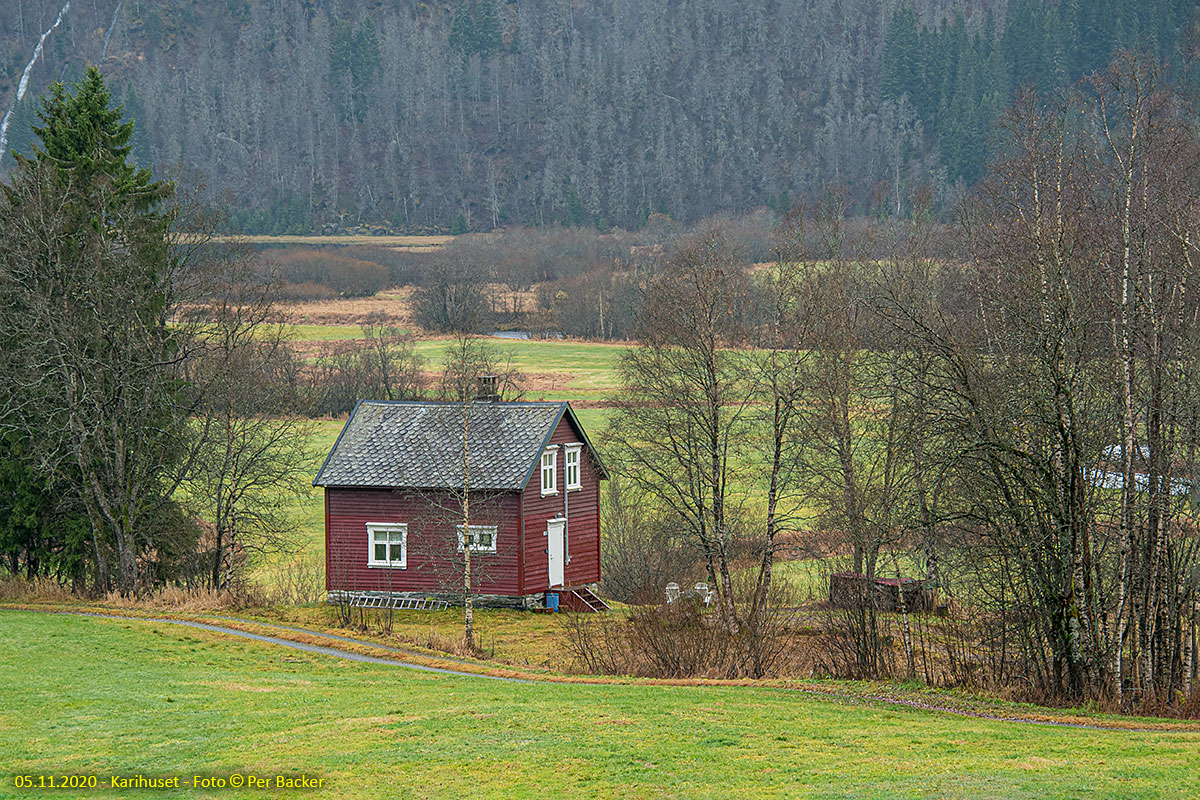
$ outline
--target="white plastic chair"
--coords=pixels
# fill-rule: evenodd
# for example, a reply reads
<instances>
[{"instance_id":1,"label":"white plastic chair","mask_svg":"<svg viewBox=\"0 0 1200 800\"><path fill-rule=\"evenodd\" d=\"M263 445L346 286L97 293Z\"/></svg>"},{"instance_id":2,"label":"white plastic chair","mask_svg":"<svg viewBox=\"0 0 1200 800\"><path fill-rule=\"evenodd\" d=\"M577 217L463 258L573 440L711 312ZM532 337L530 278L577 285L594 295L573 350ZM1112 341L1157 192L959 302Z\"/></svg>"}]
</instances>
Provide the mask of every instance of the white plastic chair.
<instances>
[{"instance_id":1,"label":"white plastic chair","mask_svg":"<svg viewBox=\"0 0 1200 800\"><path fill-rule=\"evenodd\" d=\"M671 582L666 585L665 590L667 603L671 604L677 601L680 596L680 588L677 583Z\"/></svg>"},{"instance_id":2,"label":"white plastic chair","mask_svg":"<svg viewBox=\"0 0 1200 800\"><path fill-rule=\"evenodd\" d=\"M696 595L705 606L708 606L712 603L713 595L706 582L699 582L693 588L693 590Z\"/></svg>"}]
</instances>

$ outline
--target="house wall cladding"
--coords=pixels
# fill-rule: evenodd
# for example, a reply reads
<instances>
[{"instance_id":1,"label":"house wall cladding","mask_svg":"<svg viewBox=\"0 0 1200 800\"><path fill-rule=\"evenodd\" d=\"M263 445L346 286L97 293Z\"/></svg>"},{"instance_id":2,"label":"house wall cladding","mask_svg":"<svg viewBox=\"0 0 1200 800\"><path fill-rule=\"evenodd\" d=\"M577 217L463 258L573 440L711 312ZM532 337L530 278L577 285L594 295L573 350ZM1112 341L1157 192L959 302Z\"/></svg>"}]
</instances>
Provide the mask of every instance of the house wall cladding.
<instances>
[{"instance_id":1,"label":"house wall cladding","mask_svg":"<svg viewBox=\"0 0 1200 800\"><path fill-rule=\"evenodd\" d=\"M560 445L556 462L558 494L541 497L540 468L535 470L522 496L525 525L525 593L541 592L549 588L546 528L549 520L564 512L564 496L567 504L567 553L570 559L565 568L565 581L568 586L600 581L599 499L600 479L598 467L588 448L582 448L580 475L581 490L565 492L565 461L561 445L582 442L582 436L564 415L550 438L550 444Z\"/></svg>"},{"instance_id":2,"label":"house wall cladding","mask_svg":"<svg viewBox=\"0 0 1200 800\"><path fill-rule=\"evenodd\" d=\"M456 545L458 512L457 498L445 491L418 492L410 490L326 488L326 586L327 590L454 592L462 579L450 562L459 558ZM497 553L474 552L472 562L476 589L480 594L518 595L520 514L518 493L506 493L486 498L479 496L471 524L497 525ZM368 566L368 522L407 523L407 568Z\"/></svg>"}]
</instances>

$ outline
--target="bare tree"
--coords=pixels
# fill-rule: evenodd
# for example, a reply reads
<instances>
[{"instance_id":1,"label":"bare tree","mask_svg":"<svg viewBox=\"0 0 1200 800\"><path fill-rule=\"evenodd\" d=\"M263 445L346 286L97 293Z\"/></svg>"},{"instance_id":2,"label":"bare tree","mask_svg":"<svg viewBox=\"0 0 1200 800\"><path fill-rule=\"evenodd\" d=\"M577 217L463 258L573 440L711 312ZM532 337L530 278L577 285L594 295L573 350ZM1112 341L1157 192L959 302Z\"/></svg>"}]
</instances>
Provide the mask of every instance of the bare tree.
<instances>
[{"instance_id":1,"label":"bare tree","mask_svg":"<svg viewBox=\"0 0 1200 800\"><path fill-rule=\"evenodd\" d=\"M370 318L361 326L363 338L359 340L331 343L317 353L312 364L300 371L302 406L310 416L346 414L360 398L384 398L392 400L415 399L425 390L424 359L415 349L412 340L377 318Z\"/></svg>"},{"instance_id":2,"label":"bare tree","mask_svg":"<svg viewBox=\"0 0 1200 800\"><path fill-rule=\"evenodd\" d=\"M1161 697L1192 681L1193 663L1183 667L1193 647L1196 540L1180 534L1179 473L1194 474L1197 396L1193 381L1198 312L1191 293L1196 280L1198 152L1194 126L1184 123L1179 101L1164 89L1143 55L1123 54L1105 71L1088 81L1100 150L1095 182L1105 191L1097 208L1104 216L1106 260L1112 277L1109 303L1114 363L1119 364L1120 404L1118 445L1121 484L1115 626L1108 652L1112 691L1120 698L1123 688L1123 652L1127 631L1134 661L1128 664L1145 695Z\"/></svg>"},{"instance_id":3,"label":"bare tree","mask_svg":"<svg viewBox=\"0 0 1200 800\"><path fill-rule=\"evenodd\" d=\"M312 424L295 415L296 396L290 383L279 378L280 364L292 358L287 325L280 324L272 300L272 287L249 281L247 270L237 270L224 280L210 302L192 311L209 329L209 346L186 365L185 375L201 394L196 407L207 433L184 483L189 507L211 524L210 579L212 588L228 589L246 557L259 557L290 551L295 545L295 521L289 513L289 503L305 494L316 456L309 448Z\"/></svg>"},{"instance_id":4,"label":"bare tree","mask_svg":"<svg viewBox=\"0 0 1200 800\"><path fill-rule=\"evenodd\" d=\"M974 260L968 269L940 265L942 276L956 276L960 289L940 292L940 308L918 301L914 292L895 303L895 317L911 350L924 358L919 395L931 441L952 442L951 480L961 535L956 543L978 602L992 612L984 626L1002 642L997 676L1023 674L1037 689L1055 697L1124 697L1130 686L1143 701L1170 702L1174 692L1191 687L1197 543L1183 500L1184 479L1194 473L1198 399L1193 379L1198 314L1190 290L1195 278L1196 185L1200 185L1200 158L1193 131L1174 99L1156 87L1153 74L1130 56L1086 86L1048 102L1027 94L1008 115L1008 147L966 218Z\"/></svg>"},{"instance_id":5,"label":"bare tree","mask_svg":"<svg viewBox=\"0 0 1200 800\"><path fill-rule=\"evenodd\" d=\"M665 585L686 575L699 577L703 569L694 549L689 547L679 534L672 515L656 508L642 492L619 476L614 474L607 483L600 511L602 546L601 552L604 594L622 602L639 604L661 602Z\"/></svg>"},{"instance_id":6,"label":"bare tree","mask_svg":"<svg viewBox=\"0 0 1200 800\"><path fill-rule=\"evenodd\" d=\"M852 609L855 653L862 674L878 674L882 656L873 586L887 566L880 559L899 545L905 531L911 527L913 417L907 413L893 358L884 341L872 338L879 328L863 294L872 285L867 266L835 261L820 278L815 302L821 309L821 333L814 338L814 351L807 376L810 402L804 411L805 467L810 503L817 509L835 548L849 558L860 592ZM901 580L898 562L893 563L897 581Z\"/></svg>"},{"instance_id":7,"label":"bare tree","mask_svg":"<svg viewBox=\"0 0 1200 800\"><path fill-rule=\"evenodd\" d=\"M420 323L431 330L464 333L479 333L491 323L488 287L491 276L481 257L481 253L465 244L457 243L438 254L425 271L421 284L414 296L415 309Z\"/></svg>"},{"instance_id":8,"label":"bare tree","mask_svg":"<svg viewBox=\"0 0 1200 800\"><path fill-rule=\"evenodd\" d=\"M751 610L753 615L764 614L772 591L773 566L781 534L797 532L803 523L799 515L804 488L802 425L809 387L807 371L811 352L808 348L816 315L813 303L810 267L804 257L804 209L798 208L786 217L777 234L774 269L764 276L762 304L769 309L769 317L761 327L758 345L750 354L756 402L751 412L755 460L766 467L766 505L760 564Z\"/></svg>"},{"instance_id":9,"label":"bare tree","mask_svg":"<svg viewBox=\"0 0 1200 800\"><path fill-rule=\"evenodd\" d=\"M687 541L701 553L710 583L716 587L723 622L732 631L739 626L730 574L730 562L739 513L746 497L741 457L755 389L742 347L746 341L744 302L749 282L745 266L731 253L720 231L712 228L679 252L668 269L649 285L639 346L624 353L619 367L623 389L608 435L634 484L679 518L687 532Z\"/></svg>"},{"instance_id":10,"label":"bare tree","mask_svg":"<svg viewBox=\"0 0 1200 800\"><path fill-rule=\"evenodd\" d=\"M382 312L375 311L368 315L360 326L369 354L370 371L376 377L383 397L390 400L415 399L423 387L422 370L425 360L415 351L413 338L404 334L394 326L388 324Z\"/></svg>"},{"instance_id":11,"label":"bare tree","mask_svg":"<svg viewBox=\"0 0 1200 800\"><path fill-rule=\"evenodd\" d=\"M489 514L479 513L489 507L489 494L472 489L472 422L475 400L503 399L505 391L512 393L519 390L520 375L510 364L502 369L498 354L482 339L460 334L446 350L440 387L443 398L458 403L462 443L459 457L462 479L461 492L457 486L451 491L452 504L459 513L459 558L449 560L450 573L458 575L464 602L464 639L468 650L474 649L474 595L479 576L473 573L473 552L480 546L472 527L473 518L490 518ZM438 552L455 552L444 548L438 548Z\"/></svg>"},{"instance_id":12,"label":"bare tree","mask_svg":"<svg viewBox=\"0 0 1200 800\"><path fill-rule=\"evenodd\" d=\"M524 392L523 384L524 376L513 364L511 358L506 357L485 339L467 334L462 334L454 338L444 353L441 371L436 389L439 399L463 403L479 398L482 387L487 389L486 394L500 400L520 400Z\"/></svg>"}]
</instances>

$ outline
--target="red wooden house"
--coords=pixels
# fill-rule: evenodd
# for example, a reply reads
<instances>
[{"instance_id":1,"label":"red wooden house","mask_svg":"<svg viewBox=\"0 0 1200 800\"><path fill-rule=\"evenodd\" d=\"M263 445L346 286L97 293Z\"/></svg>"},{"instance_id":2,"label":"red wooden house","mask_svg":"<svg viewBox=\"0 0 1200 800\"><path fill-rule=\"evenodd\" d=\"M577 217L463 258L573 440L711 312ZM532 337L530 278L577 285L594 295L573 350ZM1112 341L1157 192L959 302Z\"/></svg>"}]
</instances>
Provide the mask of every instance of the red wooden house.
<instances>
[{"instance_id":1,"label":"red wooden house","mask_svg":"<svg viewBox=\"0 0 1200 800\"><path fill-rule=\"evenodd\" d=\"M470 546L475 601L483 605L534 608L559 598L566 606L588 611L600 605L592 592L600 578L599 483L608 476L569 403L482 401L465 404L422 402L359 402L313 482L325 489L326 587L331 597L438 598L461 602L463 546ZM463 497L469 498L470 526L465 536L462 527Z\"/></svg>"}]
</instances>

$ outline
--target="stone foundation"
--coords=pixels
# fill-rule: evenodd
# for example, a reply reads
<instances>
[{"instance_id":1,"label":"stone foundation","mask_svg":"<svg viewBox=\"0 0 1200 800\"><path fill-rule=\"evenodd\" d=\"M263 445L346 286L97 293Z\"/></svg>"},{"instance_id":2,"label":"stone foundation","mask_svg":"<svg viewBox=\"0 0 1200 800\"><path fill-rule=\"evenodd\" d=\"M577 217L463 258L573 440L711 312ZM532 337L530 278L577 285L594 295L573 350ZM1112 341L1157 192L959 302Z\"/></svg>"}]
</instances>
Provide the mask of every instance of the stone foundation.
<instances>
[{"instance_id":1,"label":"stone foundation","mask_svg":"<svg viewBox=\"0 0 1200 800\"><path fill-rule=\"evenodd\" d=\"M494 608L514 610L527 610L545 607L544 595L540 593L535 595L517 596L478 594L473 596L473 608ZM358 596L409 599L417 600L428 599L444 601L453 606L464 606L463 595L454 593L421 592L356 591L351 593ZM327 593L327 603L340 603L347 593L340 590L332 590Z\"/></svg>"}]
</instances>

